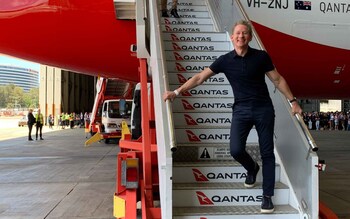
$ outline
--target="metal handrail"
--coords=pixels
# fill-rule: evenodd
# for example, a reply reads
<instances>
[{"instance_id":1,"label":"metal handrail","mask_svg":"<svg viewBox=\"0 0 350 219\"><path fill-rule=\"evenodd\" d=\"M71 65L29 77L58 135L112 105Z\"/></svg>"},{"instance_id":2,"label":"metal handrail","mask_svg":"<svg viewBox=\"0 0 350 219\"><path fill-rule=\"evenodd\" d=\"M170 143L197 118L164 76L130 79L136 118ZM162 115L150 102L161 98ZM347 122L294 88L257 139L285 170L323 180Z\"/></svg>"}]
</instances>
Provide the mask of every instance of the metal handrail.
<instances>
[{"instance_id":1,"label":"metal handrail","mask_svg":"<svg viewBox=\"0 0 350 219\"><path fill-rule=\"evenodd\" d=\"M303 132L306 137L308 142L310 146L310 149L315 152L318 151L318 148L315 142L308 129L303 120L303 117L299 114L295 114L295 116L298 121L299 125L300 125Z\"/></svg>"},{"instance_id":2,"label":"metal handrail","mask_svg":"<svg viewBox=\"0 0 350 219\"><path fill-rule=\"evenodd\" d=\"M167 100L166 103L166 114L168 122L168 123L169 143L170 149L172 152L176 152L177 151L177 147L175 137L174 125L173 120L172 104L170 100ZM166 73L167 69L165 65L164 52L162 45L162 43L161 42L160 47L161 51L160 58L162 64L163 80L165 90L170 90L169 85L169 81ZM160 28L158 25L158 29L160 30Z\"/></svg>"},{"instance_id":3,"label":"metal handrail","mask_svg":"<svg viewBox=\"0 0 350 219\"><path fill-rule=\"evenodd\" d=\"M311 150L315 152L318 151L318 148L313 138L307 128L300 114L295 114L295 116L308 142L310 149ZM252 30L253 36L256 40L258 45L261 49L266 50L263 44L254 27L252 25ZM244 17L244 19L248 21L250 20L247 14L244 9L240 0L235 0ZM284 100L287 101L289 100ZM291 103L290 106L291 108Z\"/></svg>"},{"instance_id":4,"label":"metal handrail","mask_svg":"<svg viewBox=\"0 0 350 219\"><path fill-rule=\"evenodd\" d=\"M175 137L172 108L171 101L167 100L165 104L166 108L166 115L168 123L169 143L170 149L173 153L177 151L177 147ZM167 69L165 63L165 58L163 46L163 40L159 39L160 44L159 42L160 54L159 61L161 62L162 76L163 80L163 84L165 91L170 90L169 85L169 81L166 73ZM157 25L156 33L155 34L159 36L161 36L161 25ZM160 18L158 10L155 10L156 15L158 18L158 24L160 24Z\"/></svg>"},{"instance_id":5,"label":"metal handrail","mask_svg":"<svg viewBox=\"0 0 350 219\"><path fill-rule=\"evenodd\" d=\"M170 143L169 141L171 151L174 152L178 151L177 150L177 147L175 139L175 135L174 128L172 112L171 102L169 100L167 101L166 102L167 116L169 124L168 129L169 127L169 137Z\"/></svg>"}]
</instances>

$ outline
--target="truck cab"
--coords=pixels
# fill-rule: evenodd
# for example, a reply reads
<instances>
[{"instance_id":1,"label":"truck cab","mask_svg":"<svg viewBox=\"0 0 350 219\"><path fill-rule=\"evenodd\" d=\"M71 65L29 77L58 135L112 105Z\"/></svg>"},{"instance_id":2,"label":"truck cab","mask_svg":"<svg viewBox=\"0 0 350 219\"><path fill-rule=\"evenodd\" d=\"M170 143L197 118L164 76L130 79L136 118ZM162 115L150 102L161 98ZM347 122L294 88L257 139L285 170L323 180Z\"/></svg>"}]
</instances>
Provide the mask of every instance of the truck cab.
<instances>
[{"instance_id":1,"label":"truck cab","mask_svg":"<svg viewBox=\"0 0 350 219\"><path fill-rule=\"evenodd\" d=\"M102 118L102 128L104 133L109 134L114 134L121 135L121 125L122 121L126 121L129 127L131 125L130 124L132 100L118 99L112 99L108 100L104 101L101 111L102 110L101 114Z\"/></svg>"}]
</instances>

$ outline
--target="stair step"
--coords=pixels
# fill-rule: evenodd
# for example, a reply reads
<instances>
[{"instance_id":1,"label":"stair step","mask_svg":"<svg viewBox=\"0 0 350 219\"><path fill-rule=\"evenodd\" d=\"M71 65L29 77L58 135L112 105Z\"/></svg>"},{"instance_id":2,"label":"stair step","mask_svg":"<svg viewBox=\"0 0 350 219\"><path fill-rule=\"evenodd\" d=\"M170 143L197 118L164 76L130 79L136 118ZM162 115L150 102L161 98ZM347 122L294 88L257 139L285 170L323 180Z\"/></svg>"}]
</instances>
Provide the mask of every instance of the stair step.
<instances>
[{"instance_id":1,"label":"stair step","mask_svg":"<svg viewBox=\"0 0 350 219\"><path fill-rule=\"evenodd\" d=\"M176 183L228 183L237 182L243 183L245 180L247 175L247 171L236 161L231 157L232 161L226 161L220 162L218 161L214 162L210 161L190 162L178 162L174 163L173 168L173 182ZM276 165L275 171L276 175L276 182L280 181L280 166ZM257 182L262 182L262 171L259 171L257 177ZM261 166L261 162L259 165Z\"/></svg>"},{"instance_id":2,"label":"stair step","mask_svg":"<svg viewBox=\"0 0 350 219\"><path fill-rule=\"evenodd\" d=\"M168 71L182 71L180 72L186 71L192 72L191 71L199 72L203 70L207 67L208 67L213 63L210 61L193 61L181 60L177 60L175 61L168 61L166 62Z\"/></svg>"},{"instance_id":3,"label":"stair step","mask_svg":"<svg viewBox=\"0 0 350 219\"><path fill-rule=\"evenodd\" d=\"M231 190L235 189L251 191L257 190L261 190L262 188L262 184L261 182L257 182L253 188L246 188L243 183L237 183L233 182L231 183L204 183L200 184L196 183L174 183L174 187L173 185L174 190L199 190L197 189L204 190L213 190L214 192L213 193L215 194L215 190L219 191L222 190ZM275 185L275 189L282 189L280 190L288 189L288 186L280 182L276 182ZM220 193L224 196L228 194L235 194L235 192L231 192L226 194L224 193ZM279 199L275 197L277 195L273 196L273 200ZM285 196L288 198L289 194ZM282 200L286 198L281 198L281 200Z\"/></svg>"},{"instance_id":4,"label":"stair step","mask_svg":"<svg viewBox=\"0 0 350 219\"><path fill-rule=\"evenodd\" d=\"M183 12L201 11L207 12L208 10L207 5L206 7L205 1L202 0L200 3L200 1L192 2L187 2L189 1L183 2L178 2L177 6L177 10ZM170 9L171 9L172 5L172 3L170 0L167 4L167 8ZM161 4L159 4L159 9L161 6Z\"/></svg>"},{"instance_id":5,"label":"stair step","mask_svg":"<svg viewBox=\"0 0 350 219\"><path fill-rule=\"evenodd\" d=\"M173 32L163 32L162 35L163 40L168 41L184 41L201 42L205 42L224 41L229 41L230 39L228 35L224 32L203 32L199 33Z\"/></svg>"},{"instance_id":6,"label":"stair step","mask_svg":"<svg viewBox=\"0 0 350 219\"><path fill-rule=\"evenodd\" d=\"M179 144L184 143L194 143L198 144L205 143L227 143L228 145L230 138L230 128L222 129L217 129L193 128L188 127L185 129L176 129L175 132L176 140ZM257 143L258 141L257 133L255 129L252 129L249 134L247 138L247 142L248 144Z\"/></svg>"},{"instance_id":7,"label":"stair step","mask_svg":"<svg viewBox=\"0 0 350 219\"><path fill-rule=\"evenodd\" d=\"M199 99L193 98L186 98L186 99L180 96L174 100L172 105L173 111L174 112L218 112L216 113L223 112L232 112L232 107L234 102L234 98L230 97L228 98L197 98ZM177 88L177 86L173 86L173 88Z\"/></svg>"},{"instance_id":8,"label":"stair step","mask_svg":"<svg viewBox=\"0 0 350 219\"><path fill-rule=\"evenodd\" d=\"M234 162L234 160L230 154L230 149L228 143L206 143L208 144L202 143L198 144L194 143L184 143L176 145L178 146L176 153L173 154L173 159L174 163L183 162L196 162L200 163L204 161L209 162L223 162L225 161ZM261 159L259 147L257 143L252 144L247 144L246 149L247 153L256 161L260 163L262 162Z\"/></svg>"},{"instance_id":9,"label":"stair step","mask_svg":"<svg viewBox=\"0 0 350 219\"><path fill-rule=\"evenodd\" d=\"M216 98L231 98L231 101L233 101L233 94L232 89L230 85L223 85L219 87L218 86L210 85L201 85L185 92L183 92L178 96L189 98L211 98L215 97ZM174 90L180 86L177 85L171 85L169 86L170 90Z\"/></svg>"},{"instance_id":10,"label":"stair step","mask_svg":"<svg viewBox=\"0 0 350 219\"><path fill-rule=\"evenodd\" d=\"M178 86L184 84L184 83L198 73L176 72L174 72L168 71L168 80L170 85L176 85ZM229 85L229 82L225 76L226 75L221 74L217 74L204 81L203 85Z\"/></svg>"},{"instance_id":11,"label":"stair step","mask_svg":"<svg viewBox=\"0 0 350 219\"><path fill-rule=\"evenodd\" d=\"M257 182L255 188L245 188L243 183L173 183L173 206L178 207L200 206L204 207L219 206L235 206L239 205L243 206L252 205L261 205L262 197L262 184ZM275 183L275 196L272 197L273 203L277 205L284 205L288 204L289 200L289 188L285 185L279 182Z\"/></svg>"},{"instance_id":12,"label":"stair step","mask_svg":"<svg viewBox=\"0 0 350 219\"><path fill-rule=\"evenodd\" d=\"M205 51L201 52L191 51L175 51L169 50L171 51L165 51L166 59L168 61L208 61L212 62L216 60L218 57L228 52L224 51L210 51L212 52Z\"/></svg>"},{"instance_id":13,"label":"stair step","mask_svg":"<svg viewBox=\"0 0 350 219\"><path fill-rule=\"evenodd\" d=\"M165 17L161 19L161 23L163 24L176 25L180 24L187 25L208 25L208 24L212 25L213 23L211 19L209 18L199 18L195 19L191 18L177 18L169 17Z\"/></svg>"},{"instance_id":14,"label":"stair step","mask_svg":"<svg viewBox=\"0 0 350 219\"><path fill-rule=\"evenodd\" d=\"M188 61L178 60L176 61L167 61L167 70L172 72L174 71L185 72L189 71L188 72L194 71L198 73L198 72L202 71L206 68L210 66L212 63L213 62L203 61L199 61L193 62L195 61Z\"/></svg>"},{"instance_id":15,"label":"stair step","mask_svg":"<svg viewBox=\"0 0 350 219\"><path fill-rule=\"evenodd\" d=\"M178 3L177 8L178 12L198 12L202 11L203 12L208 12L208 9L206 5L185 5L181 4L179 5Z\"/></svg>"},{"instance_id":16,"label":"stair step","mask_svg":"<svg viewBox=\"0 0 350 219\"><path fill-rule=\"evenodd\" d=\"M264 215L260 213L260 206L226 206L208 207L177 207L173 208L173 219L253 219L251 218L258 219L282 219L280 218L287 219L299 219L298 211L289 205L275 205L275 210L273 214Z\"/></svg>"},{"instance_id":17,"label":"stair step","mask_svg":"<svg viewBox=\"0 0 350 219\"><path fill-rule=\"evenodd\" d=\"M227 51L231 50L232 44L229 42L214 41L210 42L198 42L180 41L176 42L168 41L164 41L164 49L167 50L174 50L179 51L183 50L192 51L208 51L221 50Z\"/></svg>"},{"instance_id":18,"label":"stair step","mask_svg":"<svg viewBox=\"0 0 350 219\"><path fill-rule=\"evenodd\" d=\"M178 2L177 4L178 8L180 6L193 6L206 5L205 1L201 0L187 0L184 2ZM171 6L172 4L172 2L170 1L168 1L167 5ZM159 4L160 6L160 2L159 0Z\"/></svg>"},{"instance_id":19,"label":"stair step","mask_svg":"<svg viewBox=\"0 0 350 219\"><path fill-rule=\"evenodd\" d=\"M207 11L180 11L182 12L178 13L181 19L182 18L208 18L209 16L209 12Z\"/></svg>"},{"instance_id":20,"label":"stair step","mask_svg":"<svg viewBox=\"0 0 350 219\"><path fill-rule=\"evenodd\" d=\"M205 126L212 127L225 126L229 128L230 128L231 124L232 117L232 113L215 113L217 114L211 113L173 113L173 118L176 122L175 124L175 128L178 128L188 126L195 128L199 126Z\"/></svg>"},{"instance_id":21,"label":"stair step","mask_svg":"<svg viewBox=\"0 0 350 219\"><path fill-rule=\"evenodd\" d=\"M214 31L214 26L211 24L195 24L191 25L181 24L164 24L162 25L161 26L161 30L164 31L170 32L174 31L179 32L195 32L210 31Z\"/></svg>"}]
</instances>

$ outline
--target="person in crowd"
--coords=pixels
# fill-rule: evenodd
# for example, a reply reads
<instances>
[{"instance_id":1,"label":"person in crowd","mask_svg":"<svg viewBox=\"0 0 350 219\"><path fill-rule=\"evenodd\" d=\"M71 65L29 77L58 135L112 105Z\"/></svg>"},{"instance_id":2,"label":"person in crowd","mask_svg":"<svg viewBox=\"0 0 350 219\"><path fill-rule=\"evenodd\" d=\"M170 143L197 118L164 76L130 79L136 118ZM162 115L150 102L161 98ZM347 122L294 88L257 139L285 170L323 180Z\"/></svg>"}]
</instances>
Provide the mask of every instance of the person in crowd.
<instances>
[{"instance_id":1,"label":"person in crowd","mask_svg":"<svg viewBox=\"0 0 350 219\"><path fill-rule=\"evenodd\" d=\"M317 131L320 130L320 118L318 114L317 114L315 118L315 126Z\"/></svg>"},{"instance_id":2,"label":"person in crowd","mask_svg":"<svg viewBox=\"0 0 350 219\"><path fill-rule=\"evenodd\" d=\"M50 114L47 119L47 123L48 123L50 129L53 129L53 118L52 114Z\"/></svg>"},{"instance_id":3,"label":"person in crowd","mask_svg":"<svg viewBox=\"0 0 350 219\"><path fill-rule=\"evenodd\" d=\"M176 96L193 88L201 84L213 75L220 73L224 73L229 81L233 90L234 96L234 101L230 137L230 152L233 158L240 163L248 172L244 185L249 188L254 188L257 174L260 168L257 162L253 160L246 150L246 141L250 131L254 124L259 137L259 144L262 161L263 189L263 195L261 207L261 213L273 213L274 207L271 198L274 194L275 180L275 166L274 143L273 139L275 114L274 109L265 80L265 74L271 80L278 90L282 92L292 105L292 113L302 113L302 110L292 93L286 81L276 70L268 53L264 51L251 48L248 44L252 39L252 27L249 22L242 20L233 25L231 40L234 45L234 50L218 58L210 66L194 76L181 86L173 91L166 91L163 95L164 100L173 100Z\"/></svg>"},{"instance_id":4,"label":"person in crowd","mask_svg":"<svg viewBox=\"0 0 350 219\"><path fill-rule=\"evenodd\" d=\"M38 140L38 135L39 133L40 140L45 140L42 137L42 129L44 122L43 114L42 114L40 109L38 109L38 112L36 116L36 140Z\"/></svg>"},{"instance_id":5,"label":"person in crowd","mask_svg":"<svg viewBox=\"0 0 350 219\"><path fill-rule=\"evenodd\" d=\"M333 130L334 128L334 115L332 111L329 115L329 124L330 130Z\"/></svg>"},{"instance_id":6,"label":"person in crowd","mask_svg":"<svg viewBox=\"0 0 350 219\"><path fill-rule=\"evenodd\" d=\"M178 0L172 0L172 6L170 10L170 14L174 17L176 18L180 18L180 17L177 11L177 6ZM162 0L161 3L162 17L169 17L168 11L167 8L167 2L169 1L165 0Z\"/></svg>"},{"instance_id":7,"label":"person in crowd","mask_svg":"<svg viewBox=\"0 0 350 219\"><path fill-rule=\"evenodd\" d=\"M34 116L33 113L33 109L29 109L29 111L27 117L28 120L27 123L29 131L28 136L28 141L33 141L31 134L32 132L33 125L34 125L36 121Z\"/></svg>"},{"instance_id":8,"label":"person in crowd","mask_svg":"<svg viewBox=\"0 0 350 219\"><path fill-rule=\"evenodd\" d=\"M80 128L84 127L84 116L83 112L80 112L79 119L80 119L79 122L79 126Z\"/></svg>"},{"instance_id":9,"label":"person in crowd","mask_svg":"<svg viewBox=\"0 0 350 219\"><path fill-rule=\"evenodd\" d=\"M334 115L334 130L338 130L339 128L339 116L337 111Z\"/></svg>"}]
</instances>

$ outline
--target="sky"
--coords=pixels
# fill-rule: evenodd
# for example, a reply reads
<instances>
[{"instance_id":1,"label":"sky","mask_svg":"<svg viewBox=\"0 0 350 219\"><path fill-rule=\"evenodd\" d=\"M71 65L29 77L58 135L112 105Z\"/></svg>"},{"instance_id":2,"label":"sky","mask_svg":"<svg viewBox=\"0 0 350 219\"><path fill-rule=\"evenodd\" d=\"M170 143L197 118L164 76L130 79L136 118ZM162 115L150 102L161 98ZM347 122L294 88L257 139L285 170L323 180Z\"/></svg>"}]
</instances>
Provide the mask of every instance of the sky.
<instances>
[{"instance_id":1,"label":"sky","mask_svg":"<svg viewBox=\"0 0 350 219\"><path fill-rule=\"evenodd\" d=\"M40 64L24 60L1 54L0 55L0 64L7 65L13 65L18 67L29 68L36 71L40 72Z\"/></svg>"}]
</instances>

